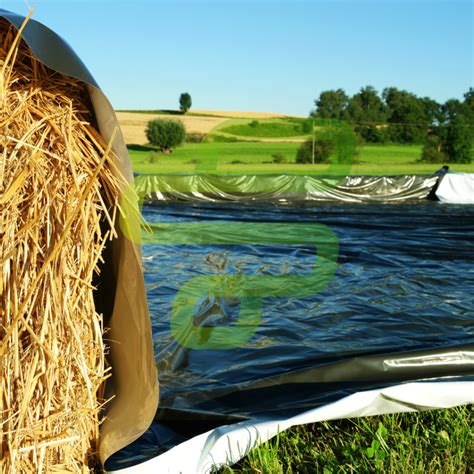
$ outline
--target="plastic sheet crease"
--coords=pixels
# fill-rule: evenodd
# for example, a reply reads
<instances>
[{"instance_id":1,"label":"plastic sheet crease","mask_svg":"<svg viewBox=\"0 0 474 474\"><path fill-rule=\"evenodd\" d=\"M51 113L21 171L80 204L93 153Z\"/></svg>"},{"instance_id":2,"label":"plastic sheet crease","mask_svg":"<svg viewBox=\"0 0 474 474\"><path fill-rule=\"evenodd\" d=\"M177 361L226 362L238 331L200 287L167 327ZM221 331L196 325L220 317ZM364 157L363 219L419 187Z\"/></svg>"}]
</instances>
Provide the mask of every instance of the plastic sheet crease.
<instances>
[{"instance_id":1,"label":"plastic sheet crease","mask_svg":"<svg viewBox=\"0 0 474 474\"><path fill-rule=\"evenodd\" d=\"M140 175L135 178L135 184L138 194L148 203L163 201L217 202L223 201L244 202L290 202L307 201L369 202L401 202L425 200L431 190L438 180L438 176L426 175L380 176L348 176L344 177L312 175L298 175L292 174L266 175L174 174L159 174L157 175Z\"/></svg>"}]
</instances>

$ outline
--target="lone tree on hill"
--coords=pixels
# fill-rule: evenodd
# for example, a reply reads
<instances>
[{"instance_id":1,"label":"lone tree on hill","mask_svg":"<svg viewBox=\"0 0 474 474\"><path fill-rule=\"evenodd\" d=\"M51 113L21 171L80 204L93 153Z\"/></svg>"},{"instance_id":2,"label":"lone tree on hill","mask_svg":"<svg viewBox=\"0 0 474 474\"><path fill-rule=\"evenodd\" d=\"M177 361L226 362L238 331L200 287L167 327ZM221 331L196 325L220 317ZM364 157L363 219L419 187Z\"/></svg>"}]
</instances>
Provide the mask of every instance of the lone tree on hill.
<instances>
[{"instance_id":1,"label":"lone tree on hill","mask_svg":"<svg viewBox=\"0 0 474 474\"><path fill-rule=\"evenodd\" d=\"M184 115L190 109L192 105L192 101L191 96L189 93L186 92L181 94L179 99L180 109L183 113Z\"/></svg>"}]
</instances>

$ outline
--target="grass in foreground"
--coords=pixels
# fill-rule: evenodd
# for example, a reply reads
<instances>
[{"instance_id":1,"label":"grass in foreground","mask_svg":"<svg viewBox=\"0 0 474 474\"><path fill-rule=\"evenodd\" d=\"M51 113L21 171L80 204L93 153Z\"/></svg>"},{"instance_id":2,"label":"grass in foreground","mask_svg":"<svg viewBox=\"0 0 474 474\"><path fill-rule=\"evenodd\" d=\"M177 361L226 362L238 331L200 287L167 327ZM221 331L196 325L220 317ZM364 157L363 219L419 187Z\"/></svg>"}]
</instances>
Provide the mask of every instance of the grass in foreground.
<instances>
[{"instance_id":1,"label":"grass in foreground","mask_svg":"<svg viewBox=\"0 0 474 474\"><path fill-rule=\"evenodd\" d=\"M409 473L468 473L474 464L473 405L440 410L417 413L396 414L332 421L309 425L299 426L282 433L272 440L254 449L235 466L222 469L218 472L225 474L253 472L262 473L320 473L367 472Z\"/></svg>"}]
</instances>

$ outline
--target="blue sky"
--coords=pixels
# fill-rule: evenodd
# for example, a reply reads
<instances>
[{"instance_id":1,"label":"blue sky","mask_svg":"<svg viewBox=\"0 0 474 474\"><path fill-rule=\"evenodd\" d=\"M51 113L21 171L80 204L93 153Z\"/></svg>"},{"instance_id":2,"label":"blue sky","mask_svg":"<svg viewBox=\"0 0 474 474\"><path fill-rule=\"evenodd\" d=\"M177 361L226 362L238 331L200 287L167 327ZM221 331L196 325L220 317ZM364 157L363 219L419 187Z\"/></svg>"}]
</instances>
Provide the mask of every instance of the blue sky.
<instances>
[{"instance_id":1,"label":"blue sky","mask_svg":"<svg viewBox=\"0 0 474 474\"><path fill-rule=\"evenodd\" d=\"M87 65L115 107L121 109L177 108L179 93L189 91L193 99L193 108L206 109L267 111L307 115L321 90L343 87L350 95L369 83L380 90L387 86L394 86L442 101L452 97L460 98L474 82L473 45L474 18L472 0L325 0L109 0L29 0L36 8L34 18L44 23L66 39ZM0 7L24 14L29 10L24 0L0 0Z\"/></svg>"}]
</instances>

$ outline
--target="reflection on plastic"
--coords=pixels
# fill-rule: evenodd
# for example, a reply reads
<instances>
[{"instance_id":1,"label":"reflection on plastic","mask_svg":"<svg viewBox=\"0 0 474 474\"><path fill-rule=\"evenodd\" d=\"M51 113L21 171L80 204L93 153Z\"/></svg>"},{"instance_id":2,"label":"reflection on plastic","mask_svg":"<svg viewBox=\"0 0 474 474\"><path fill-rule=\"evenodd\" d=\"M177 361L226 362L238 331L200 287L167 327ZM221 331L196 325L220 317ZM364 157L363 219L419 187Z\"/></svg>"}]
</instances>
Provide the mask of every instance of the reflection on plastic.
<instances>
[{"instance_id":1,"label":"reflection on plastic","mask_svg":"<svg viewBox=\"0 0 474 474\"><path fill-rule=\"evenodd\" d=\"M241 346L248 342L256 332L261 319L261 304L263 296L276 298L306 296L317 293L326 287L334 275L336 268L338 253L338 241L335 233L327 226L319 224L303 225L296 223L225 223L225 232L222 231L223 223L201 223L187 222L189 223L150 224L154 236L146 236L143 243L166 244L217 244L225 242L235 244L277 244L281 245L312 244L316 246L315 263L305 275L256 275L234 274L199 276L192 278L181 287L173 303L173 311L171 321L171 332L178 343L187 349L228 349ZM194 325L195 306L202 297L238 297L240 301L240 311L238 321L233 326L201 327ZM234 236L231 243L228 238L229 234Z\"/></svg>"}]
</instances>

